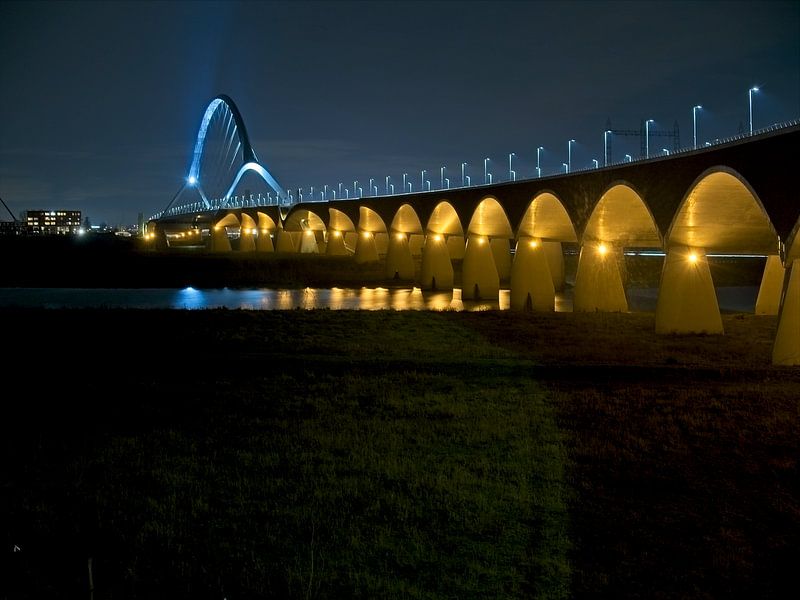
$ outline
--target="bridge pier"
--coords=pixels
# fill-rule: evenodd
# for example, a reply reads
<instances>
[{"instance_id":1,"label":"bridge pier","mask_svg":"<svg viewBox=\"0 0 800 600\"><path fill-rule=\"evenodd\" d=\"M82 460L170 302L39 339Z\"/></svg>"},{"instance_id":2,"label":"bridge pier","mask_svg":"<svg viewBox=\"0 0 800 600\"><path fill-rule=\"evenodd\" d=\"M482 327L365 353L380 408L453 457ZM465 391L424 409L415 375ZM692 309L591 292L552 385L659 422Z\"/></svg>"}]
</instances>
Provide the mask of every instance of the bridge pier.
<instances>
[{"instance_id":1,"label":"bridge pier","mask_svg":"<svg viewBox=\"0 0 800 600\"><path fill-rule=\"evenodd\" d=\"M564 255L561 241L542 241L541 243L547 259L555 290L558 291L563 290L565 285L565 276Z\"/></svg>"},{"instance_id":2,"label":"bridge pier","mask_svg":"<svg viewBox=\"0 0 800 600\"><path fill-rule=\"evenodd\" d=\"M361 231L356 242L355 257L355 263L362 264L370 262L377 262L379 259L375 236L372 232L366 231Z\"/></svg>"},{"instance_id":3,"label":"bridge pier","mask_svg":"<svg viewBox=\"0 0 800 600\"><path fill-rule=\"evenodd\" d=\"M274 252L274 247L272 237L268 229L262 229L259 234L256 240L256 251L269 253Z\"/></svg>"},{"instance_id":4,"label":"bridge pier","mask_svg":"<svg viewBox=\"0 0 800 600\"><path fill-rule=\"evenodd\" d=\"M296 249L290 232L289 232L281 228L277 230L276 245L276 251L280 253L295 253Z\"/></svg>"},{"instance_id":5,"label":"bridge pier","mask_svg":"<svg viewBox=\"0 0 800 600\"><path fill-rule=\"evenodd\" d=\"M621 266L623 259L623 248L609 243L600 242L596 244L584 244L580 252L574 288L573 310L577 312L627 312L628 306L622 279Z\"/></svg>"},{"instance_id":6,"label":"bridge pier","mask_svg":"<svg viewBox=\"0 0 800 600\"><path fill-rule=\"evenodd\" d=\"M767 258L755 306L755 315L778 315L780 306L786 272L779 256L775 255L767 256Z\"/></svg>"},{"instance_id":7,"label":"bridge pier","mask_svg":"<svg viewBox=\"0 0 800 600\"><path fill-rule=\"evenodd\" d=\"M454 282L454 273L447 243L444 235L440 234L429 233L426 237L422 250L422 260L420 278L420 287L425 290L452 290Z\"/></svg>"},{"instance_id":8,"label":"bridge pier","mask_svg":"<svg viewBox=\"0 0 800 600\"><path fill-rule=\"evenodd\" d=\"M490 244L495 264L500 281L508 281L511 274L512 265L509 239L503 238L491 238Z\"/></svg>"},{"instance_id":9,"label":"bridge pier","mask_svg":"<svg viewBox=\"0 0 800 600\"><path fill-rule=\"evenodd\" d=\"M404 233L395 232L389 235L388 248L386 258L386 275L389 279L414 280L415 274L415 267L409 244L408 236Z\"/></svg>"},{"instance_id":10,"label":"bridge pier","mask_svg":"<svg viewBox=\"0 0 800 600\"><path fill-rule=\"evenodd\" d=\"M772 363L776 365L789 366L800 366L800 259L794 259L789 268L788 282L785 291L778 319L778 325L772 355Z\"/></svg>"},{"instance_id":11,"label":"bridge pier","mask_svg":"<svg viewBox=\"0 0 800 600\"><path fill-rule=\"evenodd\" d=\"M319 249L315 233L313 230L306 230L302 232L299 250L300 254L319 254Z\"/></svg>"},{"instance_id":12,"label":"bridge pier","mask_svg":"<svg viewBox=\"0 0 800 600\"><path fill-rule=\"evenodd\" d=\"M245 213L242 213L240 219L240 226L239 249L240 252L253 252L256 250L255 235L256 231L255 226L255 222L252 217Z\"/></svg>"},{"instance_id":13,"label":"bridge pier","mask_svg":"<svg viewBox=\"0 0 800 600\"><path fill-rule=\"evenodd\" d=\"M469 300L478 300L482 299L497 300L499 293L499 277L491 245L485 236L469 235L467 241L462 267L462 299Z\"/></svg>"},{"instance_id":14,"label":"bridge pier","mask_svg":"<svg viewBox=\"0 0 800 600\"><path fill-rule=\"evenodd\" d=\"M221 225L214 225L211 230L211 252L216 253L222 253L231 252L232 248L227 233L226 227Z\"/></svg>"},{"instance_id":15,"label":"bridge pier","mask_svg":"<svg viewBox=\"0 0 800 600\"><path fill-rule=\"evenodd\" d=\"M327 240L326 255L333 256L346 256L351 254L347 249L345 243L345 236L340 230L329 230Z\"/></svg>"},{"instance_id":16,"label":"bridge pier","mask_svg":"<svg viewBox=\"0 0 800 600\"><path fill-rule=\"evenodd\" d=\"M524 237L518 241L511 271L510 292L510 307L515 310L553 311L555 307L555 289L548 262L547 252L540 239Z\"/></svg>"},{"instance_id":17,"label":"bridge pier","mask_svg":"<svg viewBox=\"0 0 800 600\"><path fill-rule=\"evenodd\" d=\"M452 234L446 236L446 243L451 260L460 260L464 258L465 254L465 238L461 235Z\"/></svg>"},{"instance_id":18,"label":"bridge pier","mask_svg":"<svg viewBox=\"0 0 800 600\"><path fill-rule=\"evenodd\" d=\"M656 309L655 322L656 333L697 333L724 334L717 298L706 255L704 249L681 246L669 247L666 255L661 278Z\"/></svg>"}]
</instances>

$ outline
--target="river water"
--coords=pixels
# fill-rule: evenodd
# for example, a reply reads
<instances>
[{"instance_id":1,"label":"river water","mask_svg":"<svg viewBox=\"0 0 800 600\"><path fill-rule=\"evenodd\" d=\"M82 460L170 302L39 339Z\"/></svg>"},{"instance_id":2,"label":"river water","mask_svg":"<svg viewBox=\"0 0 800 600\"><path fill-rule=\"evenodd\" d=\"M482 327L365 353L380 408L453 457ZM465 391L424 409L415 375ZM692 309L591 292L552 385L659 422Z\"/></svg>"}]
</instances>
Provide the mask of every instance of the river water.
<instances>
[{"instance_id":1,"label":"river water","mask_svg":"<svg viewBox=\"0 0 800 600\"><path fill-rule=\"evenodd\" d=\"M79 308L194 309L208 309L217 308L259 310L321 309L340 310L379 310L383 309L406 310L507 310L510 304L510 290L501 290L498 299L493 301L463 301L460 288L449 292L424 292L415 287L386 288L380 287L280 289L197 289L189 287L180 289L147 288L141 289L39 288L0 288L0 307ZM716 288L721 312L753 312L758 289L750 286ZM636 312L652 312L656 308L657 288L630 288L627 293L630 310ZM556 294L555 310L561 312L572 311L571 289Z\"/></svg>"}]
</instances>

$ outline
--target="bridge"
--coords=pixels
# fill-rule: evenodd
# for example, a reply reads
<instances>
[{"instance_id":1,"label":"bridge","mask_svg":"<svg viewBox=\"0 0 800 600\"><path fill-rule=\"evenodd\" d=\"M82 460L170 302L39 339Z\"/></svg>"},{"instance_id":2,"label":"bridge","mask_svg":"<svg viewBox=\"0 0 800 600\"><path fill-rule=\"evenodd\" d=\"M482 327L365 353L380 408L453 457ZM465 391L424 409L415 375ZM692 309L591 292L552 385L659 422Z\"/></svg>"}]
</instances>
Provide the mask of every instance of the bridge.
<instances>
[{"instance_id":1,"label":"bridge","mask_svg":"<svg viewBox=\"0 0 800 600\"><path fill-rule=\"evenodd\" d=\"M512 309L554 310L555 291L564 285L564 249L572 246L579 254L573 289L575 311L628 311L624 272L624 253L649 251L665 254L654 321L658 333L724 333L708 256L718 254L767 257L754 312L779 317L773 352L774 364L800 365L800 201L795 150L800 144L800 126L797 122L738 137L715 145L627 163L540 178L477 186L319 202L290 198L252 151L240 113L231 100L222 95L209 104L200 129L187 182L164 210L148 222L148 238L162 248L188 244L212 252L320 253L352 257L356 263L383 263L387 278L416 283L423 289L449 289L456 283L454 265L459 265L463 299L497 299L501 282L508 282ZM235 193L247 172L258 176L270 191L257 196ZM213 126L226 133L212 154L206 139ZM174 201L187 191L196 193L195 200L173 206ZM205 164L217 165L212 175L205 174Z\"/></svg>"}]
</instances>

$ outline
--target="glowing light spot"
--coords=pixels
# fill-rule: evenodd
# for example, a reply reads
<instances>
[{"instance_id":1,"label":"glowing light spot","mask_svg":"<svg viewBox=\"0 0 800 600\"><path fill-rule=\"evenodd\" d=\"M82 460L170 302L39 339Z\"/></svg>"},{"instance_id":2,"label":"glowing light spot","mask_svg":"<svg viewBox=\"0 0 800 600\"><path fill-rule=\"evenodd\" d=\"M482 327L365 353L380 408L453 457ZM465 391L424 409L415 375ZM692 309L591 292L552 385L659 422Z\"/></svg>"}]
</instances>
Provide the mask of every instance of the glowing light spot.
<instances>
[{"instance_id":1,"label":"glowing light spot","mask_svg":"<svg viewBox=\"0 0 800 600\"><path fill-rule=\"evenodd\" d=\"M539 245L537 240L531 240L529 241L529 245L531 248L535 248Z\"/></svg>"},{"instance_id":2,"label":"glowing light spot","mask_svg":"<svg viewBox=\"0 0 800 600\"><path fill-rule=\"evenodd\" d=\"M371 235L371 233L366 231L365 230L362 234L363 237L365 238L369 238Z\"/></svg>"},{"instance_id":3,"label":"glowing light spot","mask_svg":"<svg viewBox=\"0 0 800 600\"><path fill-rule=\"evenodd\" d=\"M254 227L251 231L251 232L253 235L257 234L257 229L255 228Z\"/></svg>"},{"instance_id":4,"label":"glowing light spot","mask_svg":"<svg viewBox=\"0 0 800 600\"><path fill-rule=\"evenodd\" d=\"M187 182L190 186L194 186L197 182L197 178L194 176L189 176L187 180Z\"/></svg>"},{"instance_id":5,"label":"glowing light spot","mask_svg":"<svg viewBox=\"0 0 800 600\"><path fill-rule=\"evenodd\" d=\"M433 236L433 240L436 242L438 242L442 241L442 236L438 234L437 234Z\"/></svg>"},{"instance_id":6,"label":"glowing light spot","mask_svg":"<svg viewBox=\"0 0 800 600\"><path fill-rule=\"evenodd\" d=\"M310 236L313 235L313 231L309 230L306 230L305 233L306 236Z\"/></svg>"},{"instance_id":7,"label":"glowing light spot","mask_svg":"<svg viewBox=\"0 0 800 600\"><path fill-rule=\"evenodd\" d=\"M698 256L696 252L690 252L690 253L687 258L690 263L696 263L698 260Z\"/></svg>"},{"instance_id":8,"label":"glowing light spot","mask_svg":"<svg viewBox=\"0 0 800 600\"><path fill-rule=\"evenodd\" d=\"M342 235L341 234L338 230L334 230L332 233L332 234L334 238L338 238Z\"/></svg>"},{"instance_id":9,"label":"glowing light spot","mask_svg":"<svg viewBox=\"0 0 800 600\"><path fill-rule=\"evenodd\" d=\"M483 245L486 241L486 239L482 237L478 237L477 240L478 245Z\"/></svg>"},{"instance_id":10,"label":"glowing light spot","mask_svg":"<svg viewBox=\"0 0 800 600\"><path fill-rule=\"evenodd\" d=\"M405 239L405 235L401 233L397 233L399 234L396 234L396 239L399 241L401 241Z\"/></svg>"},{"instance_id":11,"label":"glowing light spot","mask_svg":"<svg viewBox=\"0 0 800 600\"><path fill-rule=\"evenodd\" d=\"M601 243L597 248L598 253L600 256L604 256L608 251L608 250L607 246L603 243Z\"/></svg>"}]
</instances>

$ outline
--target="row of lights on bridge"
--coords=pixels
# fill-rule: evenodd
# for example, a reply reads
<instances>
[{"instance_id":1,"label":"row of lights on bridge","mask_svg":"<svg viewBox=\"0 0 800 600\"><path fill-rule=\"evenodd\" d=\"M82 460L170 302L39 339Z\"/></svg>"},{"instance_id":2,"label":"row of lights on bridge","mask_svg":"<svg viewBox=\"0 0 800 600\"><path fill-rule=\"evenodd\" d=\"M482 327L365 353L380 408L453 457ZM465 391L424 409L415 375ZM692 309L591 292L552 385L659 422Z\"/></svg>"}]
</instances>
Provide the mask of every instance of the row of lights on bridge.
<instances>
[{"instance_id":1,"label":"row of lights on bridge","mask_svg":"<svg viewBox=\"0 0 800 600\"><path fill-rule=\"evenodd\" d=\"M749 113L749 134L753 135L753 93L760 91L756 85L748 89ZM697 149L697 111L702 110L702 105L694 105L692 109L693 133L693 149ZM567 174L572 171L572 145L576 143L576 139L570 139L567 144L568 148L568 161L561 164ZM650 124L656 121L648 118L645 122L645 158L650 159L649 141L650 135ZM613 131L605 130L603 134L604 152L604 167L609 165L608 140ZM420 170L420 188L423 192L432 190L430 179L426 179L427 170ZM467 162L462 162L461 167L461 187L468 187L472 186L470 177L466 172ZM491 159L487 157L484 161L484 185L493 184L493 174L488 170ZM441 166L440 171L440 190L450 189L450 179L445 176L447 166ZM413 193L413 184L407 173L403 173L402 193ZM516 174L512 161L516 154L512 151L508 156L509 181L516 181ZM545 148L539 145L536 149L536 177L541 178L541 153ZM395 195L395 185L391 181L391 175L385 177L385 195ZM368 195L379 196L379 189L375 179L369 179ZM350 190L339 183L338 187L339 195L338 199L350 199ZM353 198L363 197L363 188L358 185L357 179L353 183ZM328 185L324 185L322 190L318 190L322 201L328 200ZM196 176L191 176L186 181L191 187L197 183ZM600 168L598 159L594 158L590 161L594 169ZM632 162L634 158L629 154L624 154L624 162ZM297 188L298 201L303 201L302 188ZM314 187L310 185L310 197L314 201ZM336 189L331 189L332 199L337 200ZM669 149L661 148L662 155L670 155ZM289 199L293 200L289 191ZM711 145L706 141L706 146Z\"/></svg>"}]
</instances>

